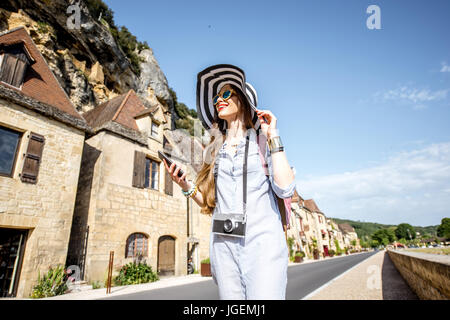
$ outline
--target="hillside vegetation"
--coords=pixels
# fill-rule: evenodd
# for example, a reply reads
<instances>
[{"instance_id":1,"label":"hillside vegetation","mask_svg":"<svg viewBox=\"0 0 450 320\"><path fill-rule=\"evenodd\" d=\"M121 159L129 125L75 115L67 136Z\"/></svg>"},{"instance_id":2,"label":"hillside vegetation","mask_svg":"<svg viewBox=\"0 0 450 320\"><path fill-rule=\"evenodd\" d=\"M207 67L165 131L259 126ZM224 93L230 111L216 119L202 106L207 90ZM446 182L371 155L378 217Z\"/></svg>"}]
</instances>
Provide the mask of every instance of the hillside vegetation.
<instances>
[{"instance_id":1,"label":"hillside vegetation","mask_svg":"<svg viewBox=\"0 0 450 320\"><path fill-rule=\"evenodd\" d=\"M372 239L372 235L378 230L387 229L395 230L397 227L397 225L380 224L379 223L367 222L355 221L346 219L330 218L339 224L343 223L347 223L352 226L355 230L358 236L358 238L364 240L364 241ZM424 227L418 226L414 226L415 231L420 233L421 236L426 237L435 237L437 233L437 228L440 226L438 225L434 226L428 226Z\"/></svg>"}]
</instances>

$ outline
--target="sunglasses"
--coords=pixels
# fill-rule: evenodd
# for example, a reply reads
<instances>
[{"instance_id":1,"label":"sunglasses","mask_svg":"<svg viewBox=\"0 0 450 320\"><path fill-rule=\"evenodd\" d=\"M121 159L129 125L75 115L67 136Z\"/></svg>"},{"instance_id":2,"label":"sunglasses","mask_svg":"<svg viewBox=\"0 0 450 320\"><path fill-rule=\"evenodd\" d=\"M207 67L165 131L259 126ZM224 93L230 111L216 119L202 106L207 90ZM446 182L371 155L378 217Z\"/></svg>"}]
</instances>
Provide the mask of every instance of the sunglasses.
<instances>
[{"instance_id":1,"label":"sunglasses","mask_svg":"<svg viewBox=\"0 0 450 320\"><path fill-rule=\"evenodd\" d=\"M232 89L228 90L227 90L222 93L221 98L225 101L231 98L232 94L237 92ZM213 104L215 107L218 103L218 100L220 96L220 93L213 98Z\"/></svg>"}]
</instances>

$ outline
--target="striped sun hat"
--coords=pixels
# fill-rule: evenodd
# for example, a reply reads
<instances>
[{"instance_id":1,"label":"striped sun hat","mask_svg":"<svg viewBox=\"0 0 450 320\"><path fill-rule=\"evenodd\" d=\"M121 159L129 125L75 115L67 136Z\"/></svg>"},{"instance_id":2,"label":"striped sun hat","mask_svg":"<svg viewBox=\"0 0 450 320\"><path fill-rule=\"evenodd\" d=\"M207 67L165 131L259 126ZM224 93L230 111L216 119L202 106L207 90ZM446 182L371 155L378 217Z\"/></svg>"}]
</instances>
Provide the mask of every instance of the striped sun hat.
<instances>
[{"instance_id":1,"label":"striped sun hat","mask_svg":"<svg viewBox=\"0 0 450 320\"><path fill-rule=\"evenodd\" d=\"M243 70L235 66L228 64L217 64L209 67L198 73L197 80L197 111L203 125L207 129L211 129L213 124L219 119L216 109L213 104L213 98L221 89L225 84L231 84L239 88L245 95L251 107L251 114L253 123L256 130L259 130L260 124L256 112L255 112L257 104L257 94L253 86L245 81L245 74ZM226 123L224 120L223 127L219 130L224 131L226 128Z\"/></svg>"}]
</instances>

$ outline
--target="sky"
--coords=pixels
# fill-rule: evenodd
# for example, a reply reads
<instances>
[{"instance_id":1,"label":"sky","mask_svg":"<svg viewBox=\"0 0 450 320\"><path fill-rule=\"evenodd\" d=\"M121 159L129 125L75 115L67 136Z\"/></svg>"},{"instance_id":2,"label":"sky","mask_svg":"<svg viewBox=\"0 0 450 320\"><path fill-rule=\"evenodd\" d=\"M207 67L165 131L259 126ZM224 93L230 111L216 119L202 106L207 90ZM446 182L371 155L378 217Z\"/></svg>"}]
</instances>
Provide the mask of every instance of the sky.
<instances>
[{"instance_id":1,"label":"sky","mask_svg":"<svg viewBox=\"0 0 450 320\"><path fill-rule=\"evenodd\" d=\"M438 225L444 217L450 217L450 39L450 1L441 0L429 1L400 0L294 1L171 1L103 0L113 11L116 25L125 26L141 41L147 41L170 85L175 90L179 101L196 110L196 74L210 65L225 63L236 65L245 71L247 80L258 91L258 108L271 110L277 118L277 125L290 164L295 168L297 191L305 199L313 198L321 210L329 217L390 224L409 223L416 226ZM379 20L375 19L375 11L367 10L370 5L379 6ZM379 29L367 28L379 21Z\"/></svg>"}]
</instances>

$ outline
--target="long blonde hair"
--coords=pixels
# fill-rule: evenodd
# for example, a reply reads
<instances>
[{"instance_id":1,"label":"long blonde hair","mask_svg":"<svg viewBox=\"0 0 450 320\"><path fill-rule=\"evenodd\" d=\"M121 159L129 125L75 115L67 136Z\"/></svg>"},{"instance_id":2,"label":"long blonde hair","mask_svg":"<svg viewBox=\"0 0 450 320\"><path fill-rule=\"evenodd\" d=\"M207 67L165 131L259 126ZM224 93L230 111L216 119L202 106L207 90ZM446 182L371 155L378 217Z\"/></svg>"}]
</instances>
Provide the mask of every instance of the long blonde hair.
<instances>
[{"instance_id":1,"label":"long blonde hair","mask_svg":"<svg viewBox=\"0 0 450 320\"><path fill-rule=\"evenodd\" d=\"M201 212L205 214L212 215L214 209L216 204L215 201L215 191L214 168L216 157L221 146L220 143L225 140L225 131L221 131L221 134L211 134L210 144L205 148L205 152L210 161L203 161L203 165L199 172L195 183L203 198L203 205ZM247 130L248 129L254 128L250 108L249 102L240 89L232 85L229 85L238 92L238 97L241 102L239 113L239 116L244 115L244 124ZM222 123L224 120L217 117L217 121L213 125L213 131L218 132L219 128L223 128Z\"/></svg>"}]
</instances>

